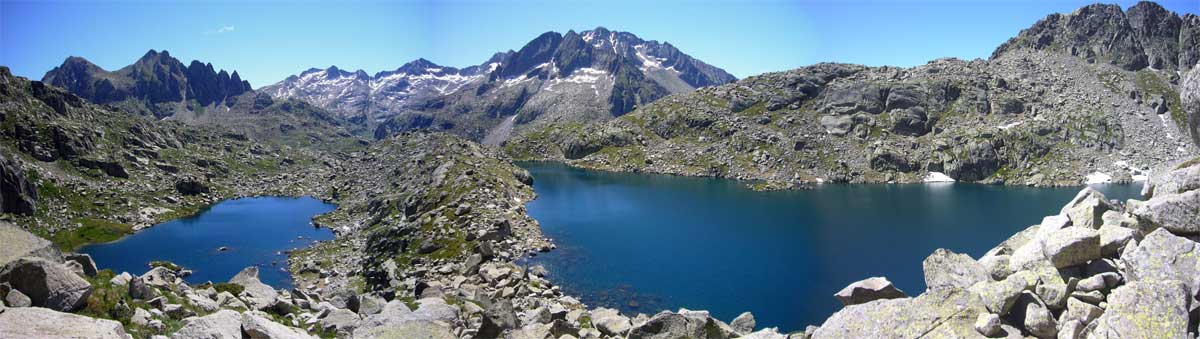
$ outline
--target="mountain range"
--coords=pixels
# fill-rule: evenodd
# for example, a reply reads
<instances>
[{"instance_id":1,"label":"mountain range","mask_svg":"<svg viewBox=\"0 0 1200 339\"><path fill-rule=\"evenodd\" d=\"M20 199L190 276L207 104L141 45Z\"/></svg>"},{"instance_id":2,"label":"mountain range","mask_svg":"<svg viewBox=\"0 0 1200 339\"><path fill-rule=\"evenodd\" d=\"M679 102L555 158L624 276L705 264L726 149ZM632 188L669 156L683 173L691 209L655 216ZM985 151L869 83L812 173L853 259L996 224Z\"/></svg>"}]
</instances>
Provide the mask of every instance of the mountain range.
<instances>
[{"instance_id":1,"label":"mountain range","mask_svg":"<svg viewBox=\"0 0 1200 339\"><path fill-rule=\"evenodd\" d=\"M401 130L420 128L447 129L478 140L497 125L553 121L589 122L610 119L669 94L687 92L696 88L733 82L736 78L723 70L687 55L669 43L644 40L631 33L613 31L599 27L592 30L565 33L547 32L537 37L518 50L497 53L481 64L460 69L438 65L424 59L412 61L393 71L378 73L372 76L363 71L343 71L334 66L326 69L312 69L260 89L276 97L303 99L352 119L378 126L376 134L381 137Z\"/></svg>"}]
</instances>

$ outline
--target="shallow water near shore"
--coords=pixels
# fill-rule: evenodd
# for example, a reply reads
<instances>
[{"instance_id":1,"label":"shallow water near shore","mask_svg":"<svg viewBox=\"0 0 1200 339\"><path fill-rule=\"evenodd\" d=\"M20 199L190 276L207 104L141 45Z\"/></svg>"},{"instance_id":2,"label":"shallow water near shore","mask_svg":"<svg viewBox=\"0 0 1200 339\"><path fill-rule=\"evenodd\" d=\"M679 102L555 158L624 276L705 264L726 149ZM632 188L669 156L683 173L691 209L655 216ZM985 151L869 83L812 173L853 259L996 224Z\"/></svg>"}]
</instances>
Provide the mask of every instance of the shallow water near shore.
<instances>
[{"instance_id":1,"label":"shallow water near shore","mask_svg":"<svg viewBox=\"0 0 1200 339\"><path fill-rule=\"evenodd\" d=\"M135 274L141 274L149 270L148 263L157 260L167 260L194 272L184 280L193 284L209 281L225 282L245 267L255 265L260 266L260 280L276 288L291 287L291 278L286 270L287 250L306 247L315 241L333 239L334 235L329 229L313 227L310 223L311 217L335 210L335 206L310 197L295 198L277 197L254 197L228 200L217 203L195 215L162 223L110 243L86 245L80 252L90 254L101 269L108 268L118 273L125 271Z\"/></svg>"},{"instance_id":2,"label":"shallow water near shore","mask_svg":"<svg viewBox=\"0 0 1200 339\"><path fill-rule=\"evenodd\" d=\"M550 271L550 280L591 306L615 307L627 312L652 314L662 310L703 309L728 322L745 310L753 312L760 327L779 327L785 331L801 330L807 325L819 325L841 306L831 295L850 283L873 276L884 276L911 296L924 291L922 261L938 247L978 257L1015 233L1037 223L1046 215L1054 214L1082 188L1039 188L955 183L923 184L828 184L804 191L755 192L746 188L746 183L731 180L582 170L555 163L521 163L533 176L537 199L527 204L528 213L540 223L544 234L553 239L558 249L528 260L525 264L542 264ZM1112 199L1139 198L1140 184L1123 185L1092 185Z\"/></svg>"}]
</instances>

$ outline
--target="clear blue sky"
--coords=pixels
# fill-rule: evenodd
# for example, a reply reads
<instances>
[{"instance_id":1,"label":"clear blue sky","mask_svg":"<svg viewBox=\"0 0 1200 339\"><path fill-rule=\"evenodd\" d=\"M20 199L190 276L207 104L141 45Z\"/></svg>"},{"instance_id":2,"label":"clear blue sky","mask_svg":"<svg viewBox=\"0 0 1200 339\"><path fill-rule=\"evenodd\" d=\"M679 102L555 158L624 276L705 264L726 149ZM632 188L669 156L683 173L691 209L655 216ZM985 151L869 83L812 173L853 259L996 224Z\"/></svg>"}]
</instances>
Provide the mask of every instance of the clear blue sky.
<instances>
[{"instance_id":1,"label":"clear blue sky","mask_svg":"<svg viewBox=\"0 0 1200 339\"><path fill-rule=\"evenodd\" d=\"M132 63L149 49L166 50L186 63L194 59L213 63L215 67L237 71L255 87L270 84L309 68L336 65L344 69L363 69L370 73L393 69L420 56L439 64L460 67L479 64L498 51L517 49L544 31L588 30L597 26L632 32L645 39L671 42L686 53L723 68L740 78L765 72L785 70L827 60L875 65L914 66L939 57L985 58L1002 42L1049 13L1071 11L1091 1L1064 0L882 1L875 0L755 1L518 1L281 2L267 1L244 3L217 1L46 1L0 0L0 65L9 66L15 74L36 79L69 56L82 56L110 71ZM1200 13L1199 0L1167 0L1159 3L1178 13ZM1119 1L1127 9L1135 1Z\"/></svg>"}]
</instances>

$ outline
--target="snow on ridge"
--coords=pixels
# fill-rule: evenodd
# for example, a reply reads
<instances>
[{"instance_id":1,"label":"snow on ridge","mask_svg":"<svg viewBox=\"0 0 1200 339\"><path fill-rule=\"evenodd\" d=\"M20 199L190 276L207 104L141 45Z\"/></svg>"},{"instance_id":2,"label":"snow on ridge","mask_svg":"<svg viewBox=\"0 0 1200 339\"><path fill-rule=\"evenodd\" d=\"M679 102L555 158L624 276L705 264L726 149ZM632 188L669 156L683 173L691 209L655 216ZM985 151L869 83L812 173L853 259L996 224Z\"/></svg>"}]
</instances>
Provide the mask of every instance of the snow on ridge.
<instances>
[{"instance_id":1,"label":"snow on ridge","mask_svg":"<svg viewBox=\"0 0 1200 339\"><path fill-rule=\"evenodd\" d=\"M1096 184L1109 183L1113 180L1112 176L1102 172L1097 171L1092 173L1085 176L1085 184Z\"/></svg>"},{"instance_id":2,"label":"snow on ridge","mask_svg":"<svg viewBox=\"0 0 1200 339\"><path fill-rule=\"evenodd\" d=\"M931 171L924 177L923 182L928 183L951 183L956 181L956 180L941 172L935 172Z\"/></svg>"}]
</instances>

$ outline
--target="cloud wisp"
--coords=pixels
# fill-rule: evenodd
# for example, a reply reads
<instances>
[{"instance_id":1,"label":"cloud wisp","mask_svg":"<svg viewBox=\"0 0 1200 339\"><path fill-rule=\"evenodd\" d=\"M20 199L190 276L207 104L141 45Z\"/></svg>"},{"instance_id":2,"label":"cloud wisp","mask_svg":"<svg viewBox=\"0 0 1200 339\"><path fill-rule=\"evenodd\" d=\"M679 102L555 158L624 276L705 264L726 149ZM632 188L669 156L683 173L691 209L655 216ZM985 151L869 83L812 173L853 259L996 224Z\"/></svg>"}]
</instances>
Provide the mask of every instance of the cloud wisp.
<instances>
[{"instance_id":1,"label":"cloud wisp","mask_svg":"<svg viewBox=\"0 0 1200 339\"><path fill-rule=\"evenodd\" d=\"M234 32L236 27L233 25L226 25L218 28L219 29L205 31L204 33L205 35L220 34Z\"/></svg>"}]
</instances>

